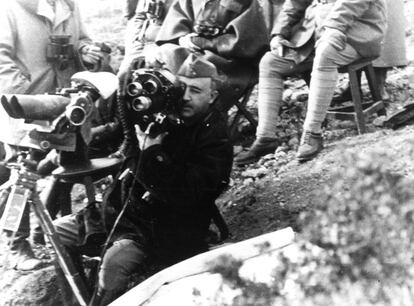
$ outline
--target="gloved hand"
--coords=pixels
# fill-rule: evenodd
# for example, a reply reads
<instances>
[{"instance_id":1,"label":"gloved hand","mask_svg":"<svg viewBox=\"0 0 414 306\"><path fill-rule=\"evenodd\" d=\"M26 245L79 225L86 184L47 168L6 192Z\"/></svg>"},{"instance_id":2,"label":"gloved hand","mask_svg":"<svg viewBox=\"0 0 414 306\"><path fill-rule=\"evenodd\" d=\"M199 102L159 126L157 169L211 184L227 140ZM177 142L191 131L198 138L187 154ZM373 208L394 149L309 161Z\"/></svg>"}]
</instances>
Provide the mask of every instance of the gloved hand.
<instances>
[{"instance_id":1,"label":"gloved hand","mask_svg":"<svg viewBox=\"0 0 414 306\"><path fill-rule=\"evenodd\" d=\"M199 34L194 33L191 33L179 38L179 45L182 47L189 49L189 51L194 52L199 52L203 50L200 47L193 43L192 38L198 35Z\"/></svg>"},{"instance_id":2,"label":"gloved hand","mask_svg":"<svg viewBox=\"0 0 414 306\"><path fill-rule=\"evenodd\" d=\"M276 35L271 39L270 44L271 52L281 57L283 56L284 48L284 42L287 42L287 40L283 38L284 37L280 35Z\"/></svg>"},{"instance_id":3,"label":"gloved hand","mask_svg":"<svg viewBox=\"0 0 414 306\"><path fill-rule=\"evenodd\" d=\"M154 137L149 136L149 132L154 123L150 123L147 128L147 129L144 133L139 126L140 125L135 125L136 135L137 138L139 143L139 147L142 152L152 146L161 144L163 140L168 134L168 132L165 132L158 135Z\"/></svg>"},{"instance_id":4,"label":"gloved hand","mask_svg":"<svg viewBox=\"0 0 414 306\"><path fill-rule=\"evenodd\" d=\"M346 43L346 35L341 31L337 29L333 28L325 27L320 38L318 40L315 46L317 48L319 44L323 42L326 42L330 44L336 49L339 51L345 49Z\"/></svg>"},{"instance_id":5,"label":"gloved hand","mask_svg":"<svg viewBox=\"0 0 414 306\"><path fill-rule=\"evenodd\" d=\"M103 52L102 52L100 47L93 45L87 45L83 47L82 47L80 51L82 60L86 63L88 63L94 65L98 64L99 61L103 59Z\"/></svg>"}]
</instances>

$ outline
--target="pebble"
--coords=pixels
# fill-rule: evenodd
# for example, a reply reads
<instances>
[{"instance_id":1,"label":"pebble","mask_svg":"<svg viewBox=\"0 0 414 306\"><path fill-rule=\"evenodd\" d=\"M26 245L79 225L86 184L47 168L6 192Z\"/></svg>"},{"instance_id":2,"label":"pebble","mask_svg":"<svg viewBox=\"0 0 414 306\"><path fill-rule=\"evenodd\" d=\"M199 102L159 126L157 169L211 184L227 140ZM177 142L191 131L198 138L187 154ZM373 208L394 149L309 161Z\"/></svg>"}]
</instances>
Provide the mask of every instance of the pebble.
<instances>
[{"instance_id":1,"label":"pebble","mask_svg":"<svg viewBox=\"0 0 414 306\"><path fill-rule=\"evenodd\" d=\"M260 178L266 175L268 171L265 167L261 167L257 169L249 169L241 173L241 174L243 177L254 178Z\"/></svg>"},{"instance_id":2,"label":"pebble","mask_svg":"<svg viewBox=\"0 0 414 306\"><path fill-rule=\"evenodd\" d=\"M253 178L248 178L244 180L243 183L244 186L247 186L253 183L254 183L254 182Z\"/></svg>"}]
</instances>

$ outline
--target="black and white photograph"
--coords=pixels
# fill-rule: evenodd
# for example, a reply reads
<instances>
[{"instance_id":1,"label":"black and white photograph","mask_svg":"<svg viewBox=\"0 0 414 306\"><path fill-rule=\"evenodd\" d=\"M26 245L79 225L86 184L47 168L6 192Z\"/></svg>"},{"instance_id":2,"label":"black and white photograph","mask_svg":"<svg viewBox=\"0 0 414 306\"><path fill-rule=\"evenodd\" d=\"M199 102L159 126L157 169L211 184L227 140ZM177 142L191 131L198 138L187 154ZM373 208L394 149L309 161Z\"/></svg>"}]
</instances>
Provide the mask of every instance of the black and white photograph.
<instances>
[{"instance_id":1,"label":"black and white photograph","mask_svg":"<svg viewBox=\"0 0 414 306\"><path fill-rule=\"evenodd\" d=\"M414 0L0 0L0 306L406 306L414 306Z\"/></svg>"}]
</instances>

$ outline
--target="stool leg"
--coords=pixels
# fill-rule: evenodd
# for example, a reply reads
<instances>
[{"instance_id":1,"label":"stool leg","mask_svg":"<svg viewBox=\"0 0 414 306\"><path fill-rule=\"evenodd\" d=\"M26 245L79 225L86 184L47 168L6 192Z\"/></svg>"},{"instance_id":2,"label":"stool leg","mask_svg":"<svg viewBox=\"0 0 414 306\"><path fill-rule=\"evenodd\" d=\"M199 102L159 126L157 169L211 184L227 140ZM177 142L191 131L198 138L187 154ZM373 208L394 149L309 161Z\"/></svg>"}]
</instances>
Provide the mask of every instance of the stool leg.
<instances>
[{"instance_id":1,"label":"stool leg","mask_svg":"<svg viewBox=\"0 0 414 306\"><path fill-rule=\"evenodd\" d=\"M371 92L373 101L376 102L381 101L382 99L381 93L378 86L374 69L372 65L372 63L364 68L364 70L368 83L370 91ZM386 116L386 111L384 105L383 106L380 110L376 113L381 116Z\"/></svg>"},{"instance_id":2,"label":"stool leg","mask_svg":"<svg viewBox=\"0 0 414 306\"><path fill-rule=\"evenodd\" d=\"M355 117L358 130L359 134L365 133L366 131L365 122L365 118L363 113L362 104L362 100L359 88L359 83L357 75L357 72L354 70L350 70L348 71L349 75L350 85L353 103L354 103Z\"/></svg>"},{"instance_id":3,"label":"stool leg","mask_svg":"<svg viewBox=\"0 0 414 306\"><path fill-rule=\"evenodd\" d=\"M241 102L236 100L235 104L237 108L238 109L232 122L229 127L230 135L231 138L234 138L236 134L237 126L242 115L246 116L245 117L250 123L254 128L257 128L257 122L253 117L247 110L246 107L251 95L252 91L253 91L253 87L246 89Z\"/></svg>"},{"instance_id":4,"label":"stool leg","mask_svg":"<svg viewBox=\"0 0 414 306\"><path fill-rule=\"evenodd\" d=\"M367 79L370 91L371 92L373 101L376 102L382 100L381 94L378 87L374 70L372 64L368 64L364 69L365 74Z\"/></svg>"}]
</instances>

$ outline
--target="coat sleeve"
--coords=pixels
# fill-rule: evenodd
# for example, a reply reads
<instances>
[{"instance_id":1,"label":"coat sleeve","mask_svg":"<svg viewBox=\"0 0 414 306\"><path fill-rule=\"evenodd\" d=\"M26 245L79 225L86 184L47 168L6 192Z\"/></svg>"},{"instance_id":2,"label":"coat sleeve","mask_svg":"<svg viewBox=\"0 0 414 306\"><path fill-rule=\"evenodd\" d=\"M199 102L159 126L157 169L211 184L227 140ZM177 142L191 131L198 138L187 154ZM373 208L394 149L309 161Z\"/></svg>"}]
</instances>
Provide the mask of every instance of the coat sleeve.
<instances>
[{"instance_id":1,"label":"coat sleeve","mask_svg":"<svg viewBox=\"0 0 414 306\"><path fill-rule=\"evenodd\" d=\"M135 55L139 54L142 50L143 46L143 42L139 43L137 40L139 37L143 28L146 19L146 15L143 9L144 0L140 0L137 6L134 14L128 21L125 34L125 53L127 56L131 55Z\"/></svg>"},{"instance_id":2,"label":"coat sleeve","mask_svg":"<svg viewBox=\"0 0 414 306\"><path fill-rule=\"evenodd\" d=\"M283 36L285 39L289 40L293 33L293 27L304 17L306 9L312 2L312 0L287 0L284 5L282 10L279 15L277 21L274 25L271 34L272 36L279 35Z\"/></svg>"},{"instance_id":3,"label":"coat sleeve","mask_svg":"<svg viewBox=\"0 0 414 306\"><path fill-rule=\"evenodd\" d=\"M228 182L232 161L232 148L227 138L211 137L205 137L196 149L194 156L184 164L177 164L164 152L161 146L154 146L142 152L142 156L138 173L138 179L141 184L154 195L166 203L172 203L177 206L177 209L187 207L196 204L208 203L215 200L222 191Z\"/></svg>"},{"instance_id":4,"label":"coat sleeve","mask_svg":"<svg viewBox=\"0 0 414 306\"><path fill-rule=\"evenodd\" d=\"M169 9L162 26L161 27L156 39L156 44L161 45L167 43L173 43L178 44L178 39L181 37L193 32L193 23L195 19L192 5L192 1L182 0L178 0L173 3Z\"/></svg>"},{"instance_id":5,"label":"coat sleeve","mask_svg":"<svg viewBox=\"0 0 414 306\"><path fill-rule=\"evenodd\" d=\"M13 16L9 12L5 4L1 4L0 7L0 81L0 93L9 93L22 94L26 93L31 83L30 78L30 73L26 71L22 64L18 63L15 52L16 48L16 35Z\"/></svg>"},{"instance_id":6,"label":"coat sleeve","mask_svg":"<svg viewBox=\"0 0 414 306\"><path fill-rule=\"evenodd\" d=\"M323 28L324 27L334 28L339 30L344 33L347 33L348 28L352 26L355 20L364 15L364 14L370 7L372 2L378 0L343 0L341 1L337 1L328 16L326 20L323 24Z\"/></svg>"}]
</instances>

